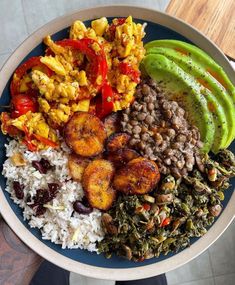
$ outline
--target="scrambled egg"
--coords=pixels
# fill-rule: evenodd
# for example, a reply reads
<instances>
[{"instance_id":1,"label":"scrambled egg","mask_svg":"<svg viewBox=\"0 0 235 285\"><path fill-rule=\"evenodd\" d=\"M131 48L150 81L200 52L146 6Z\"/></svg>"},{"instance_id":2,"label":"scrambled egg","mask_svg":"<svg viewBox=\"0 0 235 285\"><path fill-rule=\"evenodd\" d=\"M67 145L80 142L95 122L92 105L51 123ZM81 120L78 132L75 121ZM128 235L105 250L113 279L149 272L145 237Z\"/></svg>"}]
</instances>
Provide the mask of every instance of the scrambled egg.
<instances>
[{"instance_id":1,"label":"scrambled egg","mask_svg":"<svg viewBox=\"0 0 235 285\"><path fill-rule=\"evenodd\" d=\"M118 19L114 19L111 25L116 27L114 37L111 41L109 38L109 26L107 18L103 17L91 22L91 27L87 28L84 23L78 20L73 23L70 30L70 38L74 39L91 38L97 40L104 48L109 69L108 74L108 80L111 85L117 92L116 100L114 102L114 112L128 107L134 98L133 98L137 83L133 81L131 77L125 74L121 74L118 66L120 62L127 62L133 69L138 71L139 64L144 55L144 51L142 39L144 36L143 25L134 23L130 15L120 26L118 23ZM80 58L75 58L77 55L70 49L60 46L53 42L51 38L47 36L44 41L53 52L55 56L43 56L40 61L56 73L50 78L45 74L38 70L32 71L32 80L39 90L43 98L38 99L41 112L47 113L50 120L55 122L59 125L66 123L71 115L78 110L85 111L89 111L89 106L88 97L85 104L79 104L80 99L84 100L86 98L79 98L79 88L85 86L90 86L89 81L85 70L79 70L73 66L74 60L83 61L84 59L80 54ZM100 48L100 46L95 43L91 46L97 53ZM56 104L56 108L49 107L53 101L62 104ZM100 78L97 78L98 85Z\"/></svg>"},{"instance_id":2,"label":"scrambled egg","mask_svg":"<svg viewBox=\"0 0 235 285\"><path fill-rule=\"evenodd\" d=\"M108 79L112 87L117 90L119 97L114 103L114 112L128 107L134 100L134 95L137 83L132 80L130 76L121 74L118 66L120 62L127 62L134 70L138 71L140 62L144 56L145 52L142 40L145 34L144 32L143 25L134 23L132 18L130 15L123 24L119 25L118 24L119 19L114 19L112 24L116 26L114 38L111 42L109 39L109 29L110 25L105 17L95 20L91 22L91 28L86 28L84 24L80 21L75 21L70 30L70 37L74 39L80 39L86 37L90 37L95 39L104 46L109 69L108 75Z\"/></svg>"},{"instance_id":3,"label":"scrambled egg","mask_svg":"<svg viewBox=\"0 0 235 285\"><path fill-rule=\"evenodd\" d=\"M70 100L76 100L78 95L78 90L79 84L77 81L71 82L59 82L54 79L55 78L50 78L45 74L42 72L38 70L34 70L32 73L32 79L37 86L40 92L40 94L44 96L47 101L53 101L65 103L69 103Z\"/></svg>"},{"instance_id":4,"label":"scrambled egg","mask_svg":"<svg viewBox=\"0 0 235 285\"><path fill-rule=\"evenodd\" d=\"M31 142L36 146L38 150L47 148L49 146L41 142L36 139L36 136L39 136L52 142L56 143L58 140L56 133L56 131L51 128L46 122L44 116L40 113L33 113L29 111L25 114L20 116L20 117L11 120L11 125L14 126L20 130L25 133L27 133L27 137L30 137Z\"/></svg>"},{"instance_id":5,"label":"scrambled egg","mask_svg":"<svg viewBox=\"0 0 235 285\"><path fill-rule=\"evenodd\" d=\"M20 86L20 92L27 92L30 83L34 90L38 90L40 95L38 97L39 113L33 113L30 112L15 119L10 123L22 131L25 124L30 134L37 134L53 141L57 141L56 134L53 128L63 127L64 125L75 112L80 111L88 112L90 107L90 100L100 92L95 85L99 85L103 79L101 75L97 76L95 83L91 81L92 73L92 69L89 69L90 61L82 51L58 44L48 36L43 40L48 48L45 55L40 58L41 63L50 69L52 74L48 74L41 68L34 68L21 79ZM102 17L91 22L91 27L87 27L79 20L74 22L70 30L70 39L77 39L90 38L95 40L91 47L98 56L101 46L105 53L108 68L107 79L113 89L116 97L112 98L113 102L113 110L117 111L128 107L134 101L134 94L138 81L134 80L129 73L123 74L119 67L120 63L126 63L130 66L132 70L139 72L139 64L143 57L145 52L142 40L145 34L142 25L134 23L131 16L125 19L114 19L110 25L106 17ZM43 149L43 144L38 147Z\"/></svg>"}]
</instances>

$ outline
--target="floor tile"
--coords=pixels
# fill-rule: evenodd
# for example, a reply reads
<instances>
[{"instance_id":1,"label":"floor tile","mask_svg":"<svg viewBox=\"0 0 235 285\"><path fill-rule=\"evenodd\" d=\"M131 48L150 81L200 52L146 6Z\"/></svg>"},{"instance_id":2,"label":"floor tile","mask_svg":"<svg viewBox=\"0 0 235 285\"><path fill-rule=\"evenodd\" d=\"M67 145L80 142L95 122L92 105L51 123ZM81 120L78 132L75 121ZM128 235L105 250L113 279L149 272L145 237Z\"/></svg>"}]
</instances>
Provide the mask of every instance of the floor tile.
<instances>
[{"instance_id":1,"label":"floor tile","mask_svg":"<svg viewBox=\"0 0 235 285\"><path fill-rule=\"evenodd\" d=\"M212 277L212 272L208 251L206 251L198 257L185 265L175 270L171 271L166 274L169 285L177 284L190 281Z\"/></svg>"},{"instance_id":2,"label":"floor tile","mask_svg":"<svg viewBox=\"0 0 235 285\"><path fill-rule=\"evenodd\" d=\"M226 274L224 275L223 275L215 277L215 285L234 285L235 283L235 274Z\"/></svg>"},{"instance_id":3,"label":"floor tile","mask_svg":"<svg viewBox=\"0 0 235 285\"><path fill-rule=\"evenodd\" d=\"M70 275L70 285L115 285L115 281L104 280L89 278L78 274L72 273Z\"/></svg>"},{"instance_id":4,"label":"floor tile","mask_svg":"<svg viewBox=\"0 0 235 285\"><path fill-rule=\"evenodd\" d=\"M181 285L215 285L214 280L214 278L206 278L208 279L204 279L192 281L184 283L178 283ZM228 284L223 284L226 285ZM168 285L170 285L169 283Z\"/></svg>"},{"instance_id":5,"label":"floor tile","mask_svg":"<svg viewBox=\"0 0 235 285\"><path fill-rule=\"evenodd\" d=\"M232 273L235 273L235 223L235 219L234 221L220 238L209 248L209 252L211 259L212 269L215 276L220 275ZM235 285L235 280L234 283Z\"/></svg>"},{"instance_id":6,"label":"floor tile","mask_svg":"<svg viewBox=\"0 0 235 285\"><path fill-rule=\"evenodd\" d=\"M9 57L11 53L8 53L4 54L0 54L0 70L7 59Z\"/></svg>"},{"instance_id":7,"label":"floor tile","mask_svg":"<svg viewBox=\"0 0 235 285\"><path fill-rule=\"evenodd\" d=\"M53 0L48 1L48 0L24 0L22 1L27 27L27 28L30 34L38 28L40 27L51 20L65 13L67 11L62 8L66 5L64 4L68 1L61 0L51 1Z\"/></svg>"},{"instance_id":8,"label":"floor tile","mask_svg":"<svg viewBox=\"0 0 235 285\"><path fill-rule=\"evenodd\" d=\"M159 2L159 8L157 8L161 11L165 11L170 1L171 0L161 0L157 1Z\"/></svg>"},{"instance_id":9,"label":"floor tile","mask_svg":"<svg viewBox=\"0 0 235 285\"><path fill-rule=\"evenodd\" d=\"M86 1L74 0L66 1L68 0L59 0L53 1L43 0L37 1L39 0L23 0L23 5L28 32L31 33L41 26L53 19L66 13L74 10L83 9L94 6L98 6L112 4L128 4L132 5L145 6L149 8L153 8L157 9L162 10L168 5L169 0L144 0L146 1L138 0L121 0L117 1L105 0L90 0Z\"/></svg>"},{"instance_id":10,"label":"floor tile","mask_svg":"<svg viewBox=\"0 0 235 285\"><path fill-rule=\"evenodd\" d=\"M0 3L0 19L1 35L0 54L9 52L14 50L27 36L26 24L25 23L23 12L21 0L1 0Z\"/></svg>"},{"instance_id":11,"label":"floor tile","mask_svg":"<svg viewBox=\"0 0 235 285\"><path fill-rule=\"evenodd\" d=\"M77 0L73 0L75 1L69 1L69 3L66 3L69 5L68 10L78 9L80 8L82 9L87 8L93 6L98 6L112 4L124 4L129 5L144 6L148 8L160 9L163 10L167 4L168 4L169 0L144 0L146 1L138 0L117 0L119 1L111 0L95 0L83 1L81 4L81 1Z\"/></svg>"}]
</instances>

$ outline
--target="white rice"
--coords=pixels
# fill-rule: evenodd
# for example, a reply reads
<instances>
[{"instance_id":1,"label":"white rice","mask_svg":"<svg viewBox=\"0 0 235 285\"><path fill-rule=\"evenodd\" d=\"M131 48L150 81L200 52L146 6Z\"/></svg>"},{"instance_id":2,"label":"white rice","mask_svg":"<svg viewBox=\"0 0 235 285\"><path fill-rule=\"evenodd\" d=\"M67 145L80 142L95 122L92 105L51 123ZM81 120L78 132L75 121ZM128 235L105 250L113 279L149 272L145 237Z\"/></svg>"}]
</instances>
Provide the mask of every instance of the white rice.
<instances>
[{"instance_id":1,"label":"white rice","mask_svg":"<svg viewBox=\"0 0 235 285\"><path fill-rule=\"evenodd\" d=\"M7 185L5 190L9 192L13 201L23 209L23 213L24 219L29 221L29 225L33 228L39 228L42 234L42 238L49 240L57 244L61 244L62 248L77 248L86 249L90 251L96 251L96 242L102 240L104 235L101 226L101 212L97 210L93 210L89 215L82 215L73 211L73 202L77 200L81 200L84 194L81 184L71 180L67 167L67 156L70 151L64 143L58 151L51 148L38 152L29 152L26 147L15 140L11 140L6 146L6 154L8 158L3 165L3 174L7 179ZM59 182L61 186L55 198L49 203L49 207L43 215L36 217L34 211L25 203L28 197L34 197L38 189L43 188L47 188L47 183L55 183ZM42 174L34 168L31 163L34 159L38 161L42 158L47 159L54 168L53 170L49 170L46 174ZM24 186L24 199L20 200L16 198L12 185L13 181L17 181ZM21 153L26 162L26 166L15 166L10 157L15 153Z\"/></svg>"}]
</instances>

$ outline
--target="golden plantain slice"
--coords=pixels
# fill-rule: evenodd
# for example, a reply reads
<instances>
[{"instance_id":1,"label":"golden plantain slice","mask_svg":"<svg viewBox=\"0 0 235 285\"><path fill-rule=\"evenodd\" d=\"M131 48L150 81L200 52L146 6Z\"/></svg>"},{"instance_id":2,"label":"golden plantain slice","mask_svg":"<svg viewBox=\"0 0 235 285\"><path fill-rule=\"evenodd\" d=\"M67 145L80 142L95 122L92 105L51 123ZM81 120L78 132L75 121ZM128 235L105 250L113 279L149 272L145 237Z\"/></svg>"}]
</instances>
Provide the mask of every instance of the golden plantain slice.
<instances>
[{"instance_id":1,"label":"golden plantain slice","mask_svg":"<svg viewBox=\"0 0 235 285\"><path fill-rule=\"evenodd\" d=\"M91 114L84 112L78 112L73 115L65 126L64 130L64 134L65 140L68 146L77 154L86 157L95 156L99 154L103 151L104 146L104 142L106 138L106 132L103 124L99 118Z\"/></svg>"},{"instance_id":2,"label":"golden plantain slice","mask_svg":"<svg viewBox=\"0 0 235 285\"><path fill-rule=\"evenodd\" d=\"M103 159L97 159L89 163L89 164L85 170L82 181L82 184L84 188L86 196L88 200L90 205L95 208L102 210L108 210L111 206L116 197L116 191L110 187L110 184L114 174L114 168L111 162Z\"/></svg>"},{"instance_id":3,"label":"golden plantain slice","mask_svg":"<svg viewBox=\"0 0 235 285\"><path fill-rule=\"evenodd\" d=\"M113 186L115 189L128 195L137 194L144 194L150 192L156 185L160 179L160 175L157 164L152 161L142 157L131 160L125 167L118 170L114 178L113 182Z\"/></svg>"},{"instance_id":4,"label":"golden plantain slice","mask_svg":"<svg viewBox=\"0 0 235 285\"><path fill-rule=\"evenodd\" d=\"M69 172L71 176L75 181L80 182L82 181L83 174L85 169L88 165L90 161L89 159L83 157L79 157L79 156L73 153L74 154L70 154L68 158L68 166Z\"/></svg>"},{"instance_id":5,"label":"golden plantain slice","mask_svg":"<svg viewBox=\"0 0 235 285\"><path fill-rule=\"evenodd\" d=\"M104 124L107 134L108 137L114 133L119 132L121 128L120 125L120 119L121 121L120 114L118 112L114 112L112 113L106 117L105 116Z\"/></svg>"},{"instance_id":6,"label":"golden plantain slice","mask_svg":"<svg viewBox=\"0 0 235 285\"><path fill-rule=\"evenodd\" d=\"M125 165L130 161L136 158L140 157L140 154L138 153L134 150L127 148L122 148L124 149L120 149L114 152L107 152L106 154L106 158L110 161L112 162L115 167L115 168L119 168L124 166Z\"/></svg>"},{"instance_id":7,"label":"golden plantain slice","mask_svg":"<svg viewBox=\"0 0 235 285\"><path fill-rule=\"evenodd\" d=\"M115 133L110 136L107 140L107 142L106 147L108 151L112 151L113 152L123 148L126 147L131 137L129 134L122 132L124 133Z\"/></svg>"}]
</instances>

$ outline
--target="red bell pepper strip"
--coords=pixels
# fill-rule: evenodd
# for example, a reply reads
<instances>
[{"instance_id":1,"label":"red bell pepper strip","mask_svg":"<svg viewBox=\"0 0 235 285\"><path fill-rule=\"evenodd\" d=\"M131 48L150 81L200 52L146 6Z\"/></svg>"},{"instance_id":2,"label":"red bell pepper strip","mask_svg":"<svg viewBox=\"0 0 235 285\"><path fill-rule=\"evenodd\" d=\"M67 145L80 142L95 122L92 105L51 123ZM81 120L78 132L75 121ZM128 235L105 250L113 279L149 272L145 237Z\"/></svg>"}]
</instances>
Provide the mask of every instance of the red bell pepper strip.
<instances>
[{"instance_id":1,"label":"red bell pepper strip","mask_svg":"<svg viewBox=\"0 0 235 285\"><path fill-rule=\"evenodd\" d=\"M20 83L23 78L33 67L40 66L49 77L53 74L53 71L51 70L45 65L40 61L40 57L39 56L37 57L32 57L22 64L15 70L13 78L10 85L11 96L14 97L12 96L16 95L20 93Z\"/></svg>"},{"instance_id":2,"label":"red bell pepper strip","mask_svg":"<svg viewBox=\"0 0 235 285\"><path fill-rule=\"evenodd\" d=\"M30 135L26 126L23 126L23 130L25 134L25 137L22 142L27 146L30 151L37 151L37 147L32 141L33 137L34 138L39 141L46 145L54 148L58 146L58 144L54 142L49 139L43 137L37 134L34 134Z\"/></svg>"},{"instance_id":3,"label":"red bell pepper strip","mask_svg":"<svg viewBox=\"0 0 235 285\"><path fill-rule=\"evenodd\" d=\"M33 134L33 138L34 137L39 141L48 146L53 147L53 148L58 147L58 144L49 139L48 139L36 134Z\"/></svg>"},{"instance_id":4,"label":"red bell pepper strip","mask_svg":"<svg viewBox=\"0 0 235 285\"><path fill-rule=\"evenodd\" d=\"M130 76L131 80L135 82L135 83L139 83L140 81L140 71L138 70L134 70L130 63L122 62L120 62L118 68L119 66L120 73L126 75Z\"/></svg>"},{"instance_id":5,"label":"red bell pepper strip","mask_svg":"<svg viewBox=\"0 0 235 285\"><path fill-rule=\"evenodd\" d=\"M26 145L28 149L29 150L33 152L37 151L37 146L33 144L30 140L27 140L27 138L24 138L22 141L22 143Z\"/></svg>"},{"instance_id":6,"label":"red bell pepper strip","mask_svg":"<svg viewBox=\"0 0 235 285\"><path fill-rule=\"evenodd\" d=\"M160 227L164 227L170 224L171 220L171 219L172 218L168 217L164 219L161 224Z\"/></svg>"},{"instance_id":7,"label":"red bell pepper strip","mask_svg":"<svg viewBox=\"0 0 235 285\"><path fill-rule=\"evenodd\" d=\"M22 141L22 143L24 143L30 151L35 152L33 151L37 151L37 147L32 141L32 136L30 135L26 126L23 126L23 130L25 135L25 137Z\"/></svg>"},{"instance_id":8,"label":"red bell pepper strip","mask_svg":"<svg viewBox=\"0 0 235 285\"><path fill-rule=\"evenodd\" d=\"M151 206L149 204L145 203L144 202L143 207L145 211L149 211L151 208Z\"/></svg>"},{"instance_id":9,"label":"red bell pepper strip","mask_svg":"<svg viewBox=\"0 0 235 285\"><path fill-rule=\"evenodd\" d=\"M59 41L55 43L63 47L68 47L79 50L82 53L88 58L89 62L89 68L87 71L90 80L93 85L97 90L97 91L102 87L106 80L108 69L105 53L102 46L96 41L94 39L86 38L82 38L84 39L77 40L71 39L67 39L60 41ZM95 42L99 47L99 51L95 51L92 47L92 46ZM101 80L98 84L97 81L98 76L101 76Z\"/></svg>"},{"instance_id":10,"label":"red bell pepper strip","mask_svg":"<svg viewBox=\"0 0 235 285\"><path fill-rule=\"evenodd\" d=\"M11 116L12 118L16 118L22 115L27 113L29 111L33 112L37 112L38 108L38 106L36 98L27 94L17 94L12 98L11 102L13 109Z\"/></svg>"},{"instance_id":11,"label":"red bell pepper strip","mask_svg":"<svg viewBox=\"0 0 235 285\"><path fill-rule=\"evenodd\" d=\"M99 116L97 117L102 118L106 116L113 111L114 104L113 103L113 98L114 96L112 87L107 83L105 83L102 88L101 98L97 98L96 109L96 116Z\"/></svg>"},{"instance_id":12,"label":"red bell pepper strip","mask_svg":"<svg viewBox=\"0 0 235 285\"><path fill-rule=\"evenodd\" d=\"M116 18L116 23L113 23L110 25L108 30L110 35L109 40L112 41L114 40L117 26L124 24L126 20L126 18L118 18L117 20Z\"/></svg>"}]
</instances>

